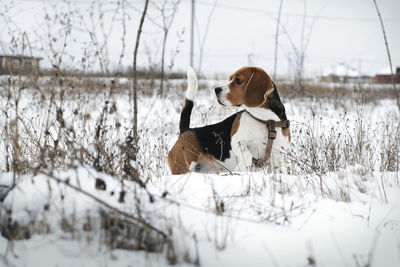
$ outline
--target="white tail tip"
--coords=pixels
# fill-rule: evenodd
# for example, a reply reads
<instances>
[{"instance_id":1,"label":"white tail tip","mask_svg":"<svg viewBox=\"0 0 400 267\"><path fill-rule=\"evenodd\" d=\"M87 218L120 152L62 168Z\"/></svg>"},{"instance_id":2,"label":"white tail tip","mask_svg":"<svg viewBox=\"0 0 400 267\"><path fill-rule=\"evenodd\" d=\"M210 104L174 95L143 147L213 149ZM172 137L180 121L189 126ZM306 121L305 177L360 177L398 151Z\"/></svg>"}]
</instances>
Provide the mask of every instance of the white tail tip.
<instances>
[{"instance_id":1,"label":"white tail tip","mask_svg":"<svg viewBox=\"0 0 400 267\"><path fill-rule=\"evenodd\" d=\"M197 93L198 87L197 77L195 72L193 68L189 66L187 70L187 73L188 85L185 97L189 100L194 101L195 98Z\"/></svg>"}]
</instances>

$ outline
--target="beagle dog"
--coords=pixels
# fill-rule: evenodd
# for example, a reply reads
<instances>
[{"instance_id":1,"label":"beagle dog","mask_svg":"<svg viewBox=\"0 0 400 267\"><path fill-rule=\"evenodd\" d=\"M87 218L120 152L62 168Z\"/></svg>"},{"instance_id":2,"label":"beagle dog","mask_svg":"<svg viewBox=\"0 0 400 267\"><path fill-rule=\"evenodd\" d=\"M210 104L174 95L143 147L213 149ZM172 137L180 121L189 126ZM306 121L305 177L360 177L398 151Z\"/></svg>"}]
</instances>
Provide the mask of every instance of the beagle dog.
<instances>
[{"instance_id":1,"label":"beagle dog","mask_svg":"<svg viewBox=\"0 0 400 267\"><path fill-rule=\"evenodd\" d=\"M278 123L284 121L288 122L286 117L285 108L281 101L275 85L269 76L263 69L255 67L243 67L229 77L230 82L226 85L214 89L218 102L224 106L244 107L244 110L238 112L218 123L196 128L189 128L190 122L190 117L198 87L196 75L193 69L189 67L187 72L188 80L188 86L179 125L180 133L178 139L168 154L168 163L172 174L181 174L191 171L203 172L208 173L213 172L252 171L260 163L265 164L269 163L274 170L282 167L284 150L288 147L290 140L290 131L289 126L278 126L273 138L271 138L272 130L266 126L266 122ZM270 148L270 157L264 162L267 152L269 139L273 139Z\"/></svg>"}]
</instances>

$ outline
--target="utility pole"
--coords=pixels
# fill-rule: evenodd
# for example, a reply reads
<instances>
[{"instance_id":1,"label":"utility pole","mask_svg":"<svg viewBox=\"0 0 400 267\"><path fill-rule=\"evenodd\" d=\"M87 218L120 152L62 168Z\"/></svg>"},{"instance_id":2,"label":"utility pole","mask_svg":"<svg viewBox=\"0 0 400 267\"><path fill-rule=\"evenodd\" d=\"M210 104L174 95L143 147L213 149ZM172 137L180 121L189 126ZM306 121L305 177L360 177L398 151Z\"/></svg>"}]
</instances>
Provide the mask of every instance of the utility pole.
<instances>
[{"instance_id":1,"label":"utility pole","mask_svg":"<svg viewBox=\"0 0 400 267\"><path fill-rule=\"evenodd\" d=\"M191 9L191 39L190 56L190 66L194 67L193 63L193 59L194 45L194 28L195 10L195 0L192 0Z\"/></svg>"},{"instance_id":2,"label":"utility pole","mask_svg":"<svg viewBox=\"0 0 400 267\"><path fill-rule=\"evenodd\" d=\"M275 36L275 48L274 65L273 80L276 80L277 62L278 52L278 39L280 23L280 18L282 9L283 1L284 0L281 0L280 3L278 16L277 21L276 31Z\"/></svg>"}]
</instances>

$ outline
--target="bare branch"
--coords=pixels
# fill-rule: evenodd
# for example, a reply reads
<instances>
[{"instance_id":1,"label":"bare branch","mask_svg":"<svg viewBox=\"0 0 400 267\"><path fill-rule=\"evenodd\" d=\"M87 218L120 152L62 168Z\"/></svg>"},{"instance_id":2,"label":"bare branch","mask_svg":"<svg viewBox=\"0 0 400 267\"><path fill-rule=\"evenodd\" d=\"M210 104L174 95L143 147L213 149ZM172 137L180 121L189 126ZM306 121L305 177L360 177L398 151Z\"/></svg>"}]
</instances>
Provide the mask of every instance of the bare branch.
<instances>
[{"instance_id":1,"label":"bare branch","mask_svg":"<svg viewBox=\"0 0 400 267\"><path fill-rule=\"evenodd\" d=\"M397 102L398 109L400 110L400 97L397 90L395 78L392 65L391 57L387 40L387 38L383 22L380 12L377 5L376 0L373 0L375 6L379 19L382 29L382 31L385 43L390 68L392 79L393 88L394 92Z\"/></svg>"},{"instance_id":2,"label":"bare branch","mask_svg":"<svg viewBox=\"0 0 400 267\"><path fill-rule=\"evenodd\" d=\"M210 12L208 16L206 25L203 38L202 39L200 43L200 49L199 64L198 71L199 75L201 75L202 63L203 56L205 44L205 42L207 38L208 33L211 20L212 17L215 10L217 6L218 0L215 0L215 1ZM196 23L197 25L197 20ZM199 35L200 37L200 34Z\"/></svg>"},{"instance_id":3,"label":"bare branch","mask_svg":"<svg viewBox=\"0 0 400 267\"><path fill-rule=\"evenodd\" d=\"M140 41L140 37L141 35L145 17L146 16L149 0L145 0L145 4L140 21L137 33L135 46L133 60L133 110L134 108L133 115L133 138L136 145L138 141L137 122L137 70L137 55Z\"/></svg>"}]
</instances>

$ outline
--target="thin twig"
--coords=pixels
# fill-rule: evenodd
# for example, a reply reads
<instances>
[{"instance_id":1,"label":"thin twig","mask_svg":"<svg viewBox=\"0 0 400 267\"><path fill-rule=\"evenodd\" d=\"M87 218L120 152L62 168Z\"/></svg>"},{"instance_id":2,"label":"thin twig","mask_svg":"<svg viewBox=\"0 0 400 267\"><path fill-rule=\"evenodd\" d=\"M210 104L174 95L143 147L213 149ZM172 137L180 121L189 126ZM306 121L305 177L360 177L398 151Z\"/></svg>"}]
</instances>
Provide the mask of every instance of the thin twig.
<instances>
[{"instance_id":1,"label":"thin twig","mask_svg":"<svg viewBox=\"0 0 400 267\"><path fill-rule=\"evenodd\" d=\"M199 37L200 47L200 51L199 60L198 71L200 77L202 75L201 71L202 67L202 63L204 52L205 43L206 41L209 30L209 28L213 14L217 6L218 0L215 0L215 1L209 14L207 20L205 28L204 35L201 41ZM196 22L197 26L199 26L198 25L196 20ZM200 36L199 32L198 35ZM197 29L199 28L197 27Z\"/></svg>"},{"instance_id":2,"label":"thin twig","mask_svg":"<svg viewBox=\"0 0 400 267\"><path fill-rule=\"evenodd\" d=\"M392 82L395 95L397 103L398 108L400 111L400 99L396 86L395 76L394 76L392 64L391 57L387 40L387 38L383 22L380 12L377 5L376 0L373 0L375 6L379 19L382 29L382 31L385 43L387 53L388 57L391 74L392 78Z\"/></svg>"},{"instance_id":3,"label":"thin twig","mask_svg":"<svg viewBox=\"0 0 400 267\"><path fill-rule=\"evenodd\" d=\"M137 145L138 140L137 123L137 70L136 68L137 64L137 55L140 41L140 37L141 35L145 17L146 16L149 0L146 0L145 4L140 21L137 33L136 42L134 51L133 62L133 106L134 104L133 110L134 108L133 115L133 133L134 141Z\"/></svg>"},{"instance_id":4,"label":"thin twig","mask_svg":"<svg viewBox=\"0 0 400 267\"><path fill-rule=\"evenodd\" d=\"M275 49L274 64L274 68L273 79L276 80L277 61L278 47L278 38L279 34L280 20L281 12L283 4L283 0L281 0L280 3L278 16L277 20L277 24L275 36Z\"/></svg>"}]
</instances>

